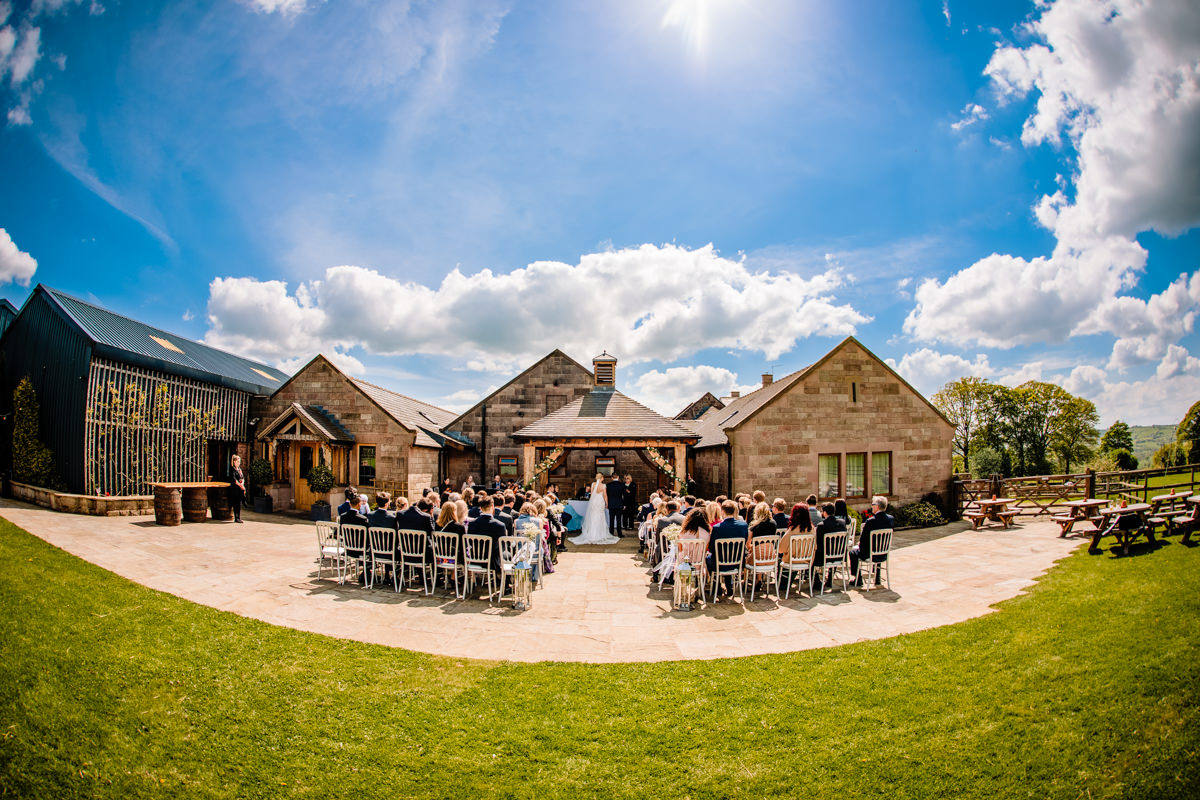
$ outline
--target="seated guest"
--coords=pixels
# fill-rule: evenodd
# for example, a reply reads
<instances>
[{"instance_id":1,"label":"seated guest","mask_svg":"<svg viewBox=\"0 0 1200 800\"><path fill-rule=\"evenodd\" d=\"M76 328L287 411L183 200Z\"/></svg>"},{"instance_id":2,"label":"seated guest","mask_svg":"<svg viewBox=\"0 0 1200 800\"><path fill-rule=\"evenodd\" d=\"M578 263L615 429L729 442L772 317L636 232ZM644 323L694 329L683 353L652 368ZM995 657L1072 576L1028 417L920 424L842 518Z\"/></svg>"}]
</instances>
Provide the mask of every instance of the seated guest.
<instances>
[{"instance_id":1,"label":"seated guest","mask_svg":"<svg viewBox=\"0 0 1200 800\"><path fill-rule=\"evenodd\" d=\"M339 525L359 525L364 527L368 526L369 522L368 517L361 513L357 507L351 507L339 515ZM346 552L347 557L354 559L358 559L363 557L364 551L358 548L350 549L348 548ZM365 584L365 571L359 574L359 584ZM364 537L364 544L368 549L369 546Z\"/></svg>"},{"instance_id":2,"label":"seated guest","mask_svg":"<svg viewBox=\"0 0 1200 800\"><path fill-rule=\"evenodd\" d=\"M871 532L877 530L894 529L895 525L893 517L886 513L888 502L887 497L877 495L872 498L871 509L872 513L863 524L858 545L852 548L849 553L851 573L857 576L860 561L871 557ZM862 586L861 577L856 577L855 586ZM879 586L879 574L877 569L874 583ZM878 561L887 561L887 554L879 557Z\"/></svg>"},{"instance_id":3,"label":"seated guest","mask_svg":"<svg viewBox=\"0 0 1200 800\"><path fill-rule=\"evenodd\" d=\"M793 569L791 561L791 554L792 540L800 536L811 535L813 530L809 509L806 503L797 503L793 507L784 533L778 542L777 551L780 557L780 564L781 572L780 581L781 585L790 580Z\"/></svg>"},{"instance_id":4,"label":"seated guest","mask_svg":"<svg viewBox=\"0 0 1200 800\"><path fill-rule=\"evenodd\" d=\"M762 549L756 554L751 551L752 542L754 538L770 536L774 537L778 535L778 529L771 513L771 507L764 501L756 504L753 508L746 541L746 563L750 564L753 555L762 561L777 555L776 544L760 545Z\"/></svg>"},{"instance_id":5,"label":"seated guest","mask_svg":"<svg viewBox=\"0 0 1200 800\"><path fill-rule=\"evenodd\" d=\"M513 535L514 531L514 517L518 515L511 512L511 506L506 510L502 504L503 500L501 495L493 498L494 503L493 516L500 521L505 524L508 532L507 535Z\"/></svg>"},{"instance_id":6,"label":"seated guest","mask_svg":"<svg viewBox=\"0 0 1200 800\"><path fill-rule=\"evenodd\" d=\"M469 475L466 479L461 486L460 491L465 495L468 490L474 490L475 485L473 480L473 476Z\"/></svg>"},{"instance_id":7,"label":"seated guest","mask_svg":"<svg viewBox=\"0 0 1200 800\"><path fill-rule=\"evenodd\" d=\"M811 494L807 497L805 502L809 509L812 523L814 527L820 524L822 520L819 507L817 504L817 497L813 494Z\"/></svg>"},{"instance_id":8,"label":"seated guest","mask_svg":"<svg viewBox=\"0 0 1200 800\"><path fill-rule=\"evenodd\" d=\"M398 529L423 531L427 533L432 533L434 526L430 512L432 507L427 499L423 498L418 501L416 505L410 506L396 514L396 521Z\"/></svg>"},{"instance_id":9,"label":"seated guest","mask_svg":"<svg viewBox=\"0 0 1200 800\"><path fill-rule=\"evenodd\" d=\"M713 528L708 545L708 552L706 556L706 565L710 574L716 570L716 542L729 539L738 539L745 541L748 534L748 525L738 517L739 511L738 504L731 500L726 500L721 506L722 521ZM732 576L726 574L724 581L726 594L732 595Z\"/></svg>"},{"instance_id":10,"label":"seated guest","mask_svg":"<svg viewBox=\"0 0 1200 800\"><path fill-rule=\"evenodd\" d=\"M816 571L822 569L824 565L824 548L825 536L830 533L846 531L846 525L834 515L834 505L828 502L821 505L820 510L822 521L815 527L816 539L816 548L813 562L814 578L811 584L813 591L820 591L822 583L821 577L816 576Z\"/></svg>"},{"instance_id":11,"label":"seated guest","mask_svg":"<svg viewBox=\"0 0 1200 800\"><path fill-rule=\"evenodd\" d=\"M466 488L461 492L462 498L468 505L470 518L475 518L478 514L478 507L476 497L476 491L472 488Z\"/></svg>"},{"instance_id":12,"label":"seated guest","mask_svg":"<svg viewBox=\"0 0 1200 800\"><path fill-rule=\"evenodd\" d=\"M686 516L681 527L681 537L691 536L703 539L707 539L711 532L712 528L707 519L703 511L699 508L693 508Z\"/></svg>"},{"instance_id":13,"label":"seated guest","mask_svg":"<svg viewBox=\"0 0 1200 800\"><path fill-rule=\"evenodd\" d=\"M688 494L683 497L679 509L681 514L685 516L689 512L695 507L697 501L695 496Z\"/></svg>"},{"instance_id":14,"label":"seated guest","mask_svg":"<svg viewBox=\"0 0 1200 800\"><path fill-rule=\"evenodd\" d=\"M766 502L766 496L764 492L760 490L755 490L751 496L751 503L752 507L756 506L760 503Z\"/></svg>"},{"instance_id":15,"label":"seated guest","mask_svg":"<svg viewBox=\"0 0 1200 800\"><path fill-rule=\"evenodd\" d=\"M659 536L658 542L656 563L650 566L655 566L666 554L667 549L666 543L660 536L663 530L673 524L682 526L686 516L679 511L679 501L671 498L661 507L662 515L655 521L652 535Z\"/></svg>"},{"instance_id":16,"label":"seated guest","mask_svg":"<svg viewBox=\"0 0 1200 800\"><path fill-rule=\"evenodd\" d=\"M745 493L741 493L736 498L739 509L739 515L742 520L749 523L752 510L752 504L751 497Z\"/></svg>"},{"instance_id":17,"label":"seated guest","mask_svg":"<svg viewBox=\"0 0 1200 800\"><path fill-rule=\"evenodd\" d=\"M354 487L348 486L344 492L344 497L345 501L337 508L337 514L339 518L348 511L352 509L359 510L358 493Z\"/></svg>"},{"instance_id":18,"label":"seated guest","mask_svg":"<svg viewBox=\"0 0 1200 800\"><path fill-rule=\"evenodd\" d=\"M550 520L549 504L545 498L538 498L533 503L537 520L541 521L546 536L544 540L548 546L542 547L542 562L540 566L541 573L548 574L555 572L553 564L557 561L554 550L554 539L555 535L554 528Z\"/></svg>"},{"instance_id":19,"label":"seated guest","mask_svg":"<svg viewBox=\"0 0 1200 800\"><path fill-rule=\"evenodd\" d=\"M368 517L369 525L373 527L383 527L397 529L395 512L391 510L392 504L392 500L390 494L385 491L379 491L376 495L376 508Z\"/></svg>"},{"instance_id":20,"label":"seated guest","mask_svg":"<svg viewBox=\"0 0 1200 800\"><path fill-rule=\"evenodd\" d=\"M494 518L494 501L485 495L479 502L478 516L469 523L467 530L469 534L488 536L491 540L492 557L491 562L492 570L497 573L501 573L500 558L500 538L507 535L507 529L504 523Z\"/></svg>"},{"instance_id":21,"label":"seated guest","mask_svg":"<svg viewBox=\"0 0 1200 800\"><path fill-rule=\"evenodd\" d=\"M408 509L410 504L408 498L404 496L397 496L392 499L392 510L398 513L402 512Z\"/></svg>"},{"instance_id":22,"label":"seated guest","mask_svg":"<svg viewBox=\"0 0 1200 800\"><path fill-rule=\"evenodd\" d=\"M846 501L842 498L839 498L834 501L834 514L832 515L839 519L849 528L850 522L850 518Z\"/></svg>"},{"instance_id":23,"label":"seated guest","mask_svg":"<svg viewBox=\"0 0 1200 800\"><path fill-rule=\"evenodd\" d=\"M784 498L778 497L772 501L773 520L774 518L778 530L782 533L790 527L790 516Z\"/></svg>"},{"instance_id":24,"label":"seated guest","mask_svg":"<svg viewBox=\"0 0 1200 800\"><path fill-rule=\"evenodd\" d=\"M455 556L460 568L463 562L462 536L467 532L460 516L460 510L457 503L450 502L443 504L435 524L437 531L456 534L457 538L457 544L455 548Z\"/></svg>"},{"instance_id":25,"label":"seated guest","mask_svg":"<svg viewBox=\"0 0 1200 800\"><path fill-rule=\"evenodd\" d=\"M710 501L705 504L704 509L705 515L711 527L716 525L721 520L721 503L724 501Z\"/></svg>"}]
</instances>

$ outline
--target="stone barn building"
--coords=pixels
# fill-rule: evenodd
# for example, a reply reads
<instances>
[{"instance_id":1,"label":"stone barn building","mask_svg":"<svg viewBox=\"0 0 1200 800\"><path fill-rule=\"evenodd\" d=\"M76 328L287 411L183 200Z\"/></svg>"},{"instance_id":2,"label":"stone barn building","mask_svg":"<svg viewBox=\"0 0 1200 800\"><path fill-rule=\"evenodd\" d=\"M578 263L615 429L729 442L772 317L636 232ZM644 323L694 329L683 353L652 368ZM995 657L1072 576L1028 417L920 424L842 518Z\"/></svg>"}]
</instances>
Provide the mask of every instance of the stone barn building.
<instances>
[{"instance_id":1,"label":"stone barn building","mask_svg":"<svg viewBox=\"0 0 1200 800\"><path fill-rule=\"evenodd\" d=\"M407 494L435 485L445 470L445 451L462 447L441 433L441 428L453 420L453 413L347 375L323 355L318 355L268 398L260 398L253 408L258 420L255 455L272 461L276 482L271 491L275 509L308 509L318 498L309 491L305 478L315 464L329 464L340 487L352 484L361 489L383 488L395 494Z\"/></svg>"},{"instance_id":2,"label":"stone barn building","mask_svg":"<svg viewBox=\"0 0 1200 800\"><path fill-rule=\"evenodd\" d=\"M909 503L930 492L944 493L951 474L953 426L935 407L886 364L851 336L814 364L775 381L764 375L762 388L730 400L724 408L712 407L690 425L701 438L692 451L690 470L702 496L762 490L771 498L782 495L790 504L812 493L821 498L845 497L853 507L865 506L873 494L881 494L898 503Z\"/></svg>"}]
</instances>

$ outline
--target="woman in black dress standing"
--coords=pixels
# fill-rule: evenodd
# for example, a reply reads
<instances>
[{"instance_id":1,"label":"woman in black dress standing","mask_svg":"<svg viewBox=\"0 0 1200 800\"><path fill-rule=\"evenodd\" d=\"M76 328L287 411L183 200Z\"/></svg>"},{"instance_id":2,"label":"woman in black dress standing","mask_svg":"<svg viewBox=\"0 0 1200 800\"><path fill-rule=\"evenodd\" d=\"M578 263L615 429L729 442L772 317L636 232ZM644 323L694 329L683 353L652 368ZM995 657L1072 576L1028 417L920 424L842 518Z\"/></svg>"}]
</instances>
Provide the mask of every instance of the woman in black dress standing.
<instances>
[{"instance_id":1,"label":"woman in black dress standing","mask_svg":"<svg viewBox=\"0 0 1200 800\"><path fill-rule=\"evenodd\" d=\"M240 465L241 461L240 456L235 454L231 457L230 480L230 499L235 523L242 523L240 516L242 504L246 496L244 475Z\"/></svg>"}]
</instances>

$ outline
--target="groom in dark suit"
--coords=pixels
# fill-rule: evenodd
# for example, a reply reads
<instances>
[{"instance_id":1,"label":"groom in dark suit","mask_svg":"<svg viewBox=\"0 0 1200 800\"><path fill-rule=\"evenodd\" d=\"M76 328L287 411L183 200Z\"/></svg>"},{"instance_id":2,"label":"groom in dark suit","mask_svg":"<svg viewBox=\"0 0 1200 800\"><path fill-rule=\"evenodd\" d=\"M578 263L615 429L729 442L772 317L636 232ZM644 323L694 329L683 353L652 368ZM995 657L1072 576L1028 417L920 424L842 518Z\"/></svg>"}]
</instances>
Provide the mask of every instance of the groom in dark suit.
<instances>
[{"instance_id":1,"label":"groom in dark suit","mask_svg":"<svg viewBox=\"0 0 1200 800\"><path fill-rule=\"evenodd\" d=\"M610 534L623 538L622 527L624 500L626 489L625 484L621 482L620 476L614 473L611 481L605 488L607 500L609 517Z\"/></svg>"}]
</instances>

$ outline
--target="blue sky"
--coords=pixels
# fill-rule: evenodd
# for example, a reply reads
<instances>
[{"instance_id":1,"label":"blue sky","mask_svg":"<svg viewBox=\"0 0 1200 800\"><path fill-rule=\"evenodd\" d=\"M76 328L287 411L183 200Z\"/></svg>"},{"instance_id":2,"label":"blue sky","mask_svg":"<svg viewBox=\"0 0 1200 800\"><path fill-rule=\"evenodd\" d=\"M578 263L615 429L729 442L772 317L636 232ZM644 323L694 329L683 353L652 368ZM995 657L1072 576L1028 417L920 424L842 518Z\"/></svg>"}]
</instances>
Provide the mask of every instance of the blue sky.
<instances>
[{"instance_id":1,"label":"blue sky","mask_svg":"<svg viewBox=\"0 0 1200 800\"><path fill-rule=\"evenodd\" d=\"M1103 422L1174 423L1200 395L1199 342L1193 325L1200 296L1200 9L1185 0L946 3L601 0L575 3L245 0L202 4L58 0L0 1L0 99L7 122L0 133L0 292L19 306L38 281L167 329L288 368L324 351L358 376L449 408L462 408L556 346L585 363L604 348L618 356L620 388L667 414L709 389L719 394L806 366L851 333L927 394L967 373L1009 383L1050 380L1097 402Z\"/></svg>"}]
</instances>

